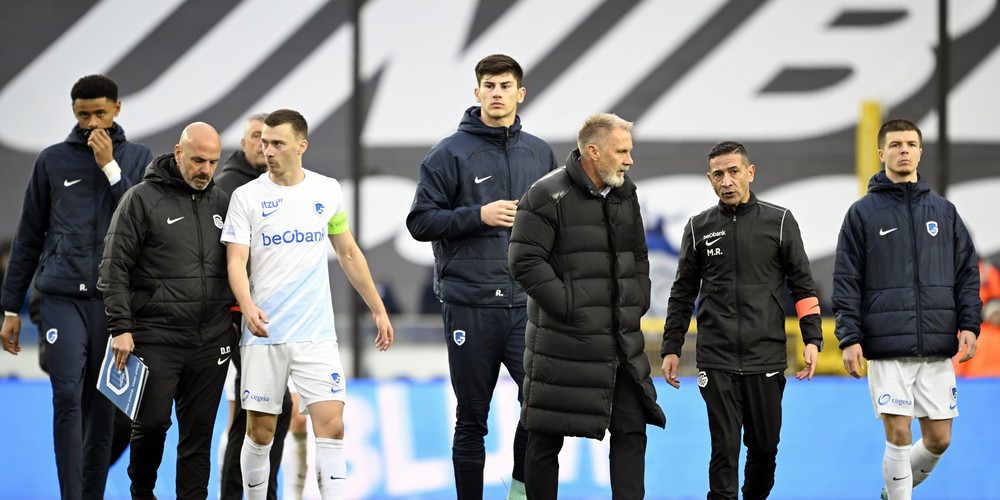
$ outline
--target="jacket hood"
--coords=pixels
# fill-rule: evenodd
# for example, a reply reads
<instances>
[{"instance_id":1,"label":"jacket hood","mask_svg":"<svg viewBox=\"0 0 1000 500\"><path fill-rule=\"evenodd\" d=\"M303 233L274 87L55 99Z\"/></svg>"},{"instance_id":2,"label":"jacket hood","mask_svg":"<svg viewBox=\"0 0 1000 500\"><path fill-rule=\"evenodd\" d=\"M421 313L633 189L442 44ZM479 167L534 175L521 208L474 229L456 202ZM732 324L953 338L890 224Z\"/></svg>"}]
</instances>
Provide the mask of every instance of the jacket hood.
<instances>
[{"instance_id":1,"label":"jacket hood","mask_svg":"<svg viewBox=\"0 0 1000 500\"><path fill-rule=\"evenodd\" d=\"M167 153L156 157L147 167L143 179L144 182L152 182L167 185L180 192L196 194L201 194L210 191L214 184L214 179L210 181L207 187L203 190L198 190L188 185L180 174L179 169L172 153Z\"/></svg>"},{"instance_id":2,"label":"jacket hood","mask_svg":"<svg viewBox=\"0 0 1000 500\"><path fill-rule=\"evenodd\" d=\"M75 125L65 140L66 143L86 146L87 140L90 130ZM111 127L106 130L111 138L114 145L116 146L127 141L123 128L117 122L113 122Z\"/></svg>"},{"instance_id":3,"label":"jacket hood","mask_svg":"<svg viewBox=\"0 0 1000 500\"><path fill-rule=\"evenodd\" d=\"M491 142L502 143L516 136L521 131L521 125L519 116L515 116L515 122L509 127L491 127L485 124L481 118L481 107L477 106L472 106L466 110L460 123L458 130L464 132L477 135L482 137L486 140Z\"/></svg>"},{"instance_id":4,"label":"jacket hood","mask_svg":"<svg viewBox=\"0 0 1000 500\"><path fill-rule=\"evenodd\" d=\"M906 182L896 183L889 179L886 174L884 168L870 178L868 186L868 192L895 191L903 192L907 188L907 184L914 184L917 193L921 194L930 191L930 186L924 181L923 177L918 174L918 179L916 183L912 183Z\"/></svg>"},{"instance_id":5,"label":"jacket hood","mask_svg":"<svg viewBox=\"0 0 1000 500\"><path fill-rule=\"evenodd\" d=\"M225 161L221 168L221 172L237 172L250 177L254 177L258 176L266 171L266 168L256 168L247 161L245 154L242 150L237 150L230 155Z\"/></svg>"},{"instance_id":6,"label":"jacket hood","mask_svg":"<svg viewBox=\"0 0 1000 500\"><path fill-rule=\"evenodd\" d=\"M579 149L575 149L569 153L565 162L567 171L574 184L578 185L581 189L593 196L601 196L601 194L582 166L581 161L581 155ZM613 188L608 192L608 197L627 199L636 191L636 186L627 173L622 187Z\"/></svg>"}]
</instances>

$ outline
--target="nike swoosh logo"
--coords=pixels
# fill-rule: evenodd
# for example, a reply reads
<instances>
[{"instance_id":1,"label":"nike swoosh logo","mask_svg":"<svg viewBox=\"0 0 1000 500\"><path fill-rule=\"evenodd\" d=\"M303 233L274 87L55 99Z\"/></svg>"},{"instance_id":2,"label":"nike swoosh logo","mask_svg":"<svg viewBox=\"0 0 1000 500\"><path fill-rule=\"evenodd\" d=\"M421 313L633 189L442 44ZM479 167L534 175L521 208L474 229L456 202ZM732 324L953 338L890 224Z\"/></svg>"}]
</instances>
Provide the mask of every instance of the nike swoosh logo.
<instances>
[{"instance_id":1,"label":"nike swoosh logo","mask_svg":"<svg viewBox=\"0 0 1000 500\"><path fill-rule=\"evenodd\" d=\"M167 224L170 225L171 225L185 218L183 215L182 217L171 219L173 218L168 218L167 220Z\"/></svg>"},{"instance_id":2,"label":"nike swoosh logo","mask_svg":"<svg viewBox=\"0 0 1000 500\"><path fill-rule=\"evenodd\" d=\"M474 180L475 184L479 184L491 178L492 176L493 175L482 178L480 178L477 176Z\"/></svg>"},{"instance_id":3,"label":"nike swoosh logo","mask_svg":"<svg viewBox=\"0 0 1000 500\"><path fill-rule=\"evenodd\" d=\"M262 212L262 216L265 217L267 217L277 211L277 209L269 212Z\"/></svg>"},{"instance_id":4,"label":"nike swoosh logo","mask_svg":"<svg viewBox=\"0 0 1000 500\"><path fill-rule=\"evenodd\" d=\"M333 480L345 480L348 478L344 477L340 477L330 476L330 479Z\"/></svg>"},{"instance_id":5,"label":"nike swoosh logo","mask_svg":"<svg viewBox=\"0 0 1000 500\"><path fill-rule=\"evenodd\" d=\"M911 476L904 476L902 477L895 477L891 478L895 481L898 481L903 480Z\"/></svg>"},{"instance_id":6,"label":"nike swoosh logo","mask_svg":"<svg viewBox=\"0 0 1000 500\"><path fill-rule=\"evenodd\" d=\"M218 365L221 365L230 360L230 356L226 356L225 358L219 358L217 362Z\"/></svg>"},{"instance_id":7,"label":"nike swoosh logo","mask_svg":"<svg viewBox=\"0 0 1000 500\"><path fill-rule=\"evenodd\" d=\"M775 371L775 372L766 373L765 376L768 377L772 377L780 373L779 371Z\"/></svg>"},{"instance_id":8,"label":"nike swoosh logo","mask_svg":"<svg viewBox=\"0 0 1000 500\"><path fill-rule=\"evenodd\" d=\"M71 180L64 180L64 185L65 187L69 187L74 185L82 181L82 179Z\"/></svg>"},{"instance_id":9,"label":"nike swoosh logo","mask_svg":"<svg viewBox=\"0 0 1000 500\"><path fill-rule=\"evenodd\" d=\"M706 246L712 246L721 239L721 237L710 241L706 241Z\"/></svg>"},{"instance_id":10,"label":"nike swoosh logo","mask_svg":"<svg viewBox=\"0 0 1000 500\"><path fill-rule=\"evenodd\" d=\"M254 488L263 484L267 481L265 480L266 481L262 481L256 484L250 484L248 483L249 488Z\"/></svg>"},{"instance_id":11,"label":"nike swoosh logo","mask_svg":"<svg viewBox=\"0 0 1000 500\"><path fill-rule=\"evenodd\" d=\"M333 393L337 393L342 391L344 389L337 389L331 388L331 392Z\"/></svg>"},{"instance_id":12,"label":"nike swoosh logo","mask_svg":"<svg viewBox=\"0 0 1000 500\"><path fill-rule=\"evenodd\" d=\"M899 228L893 228L888 230L880 229L879 234L880 236L884 236L892 232L897 230Z\"/></svg>"}]
</instances>

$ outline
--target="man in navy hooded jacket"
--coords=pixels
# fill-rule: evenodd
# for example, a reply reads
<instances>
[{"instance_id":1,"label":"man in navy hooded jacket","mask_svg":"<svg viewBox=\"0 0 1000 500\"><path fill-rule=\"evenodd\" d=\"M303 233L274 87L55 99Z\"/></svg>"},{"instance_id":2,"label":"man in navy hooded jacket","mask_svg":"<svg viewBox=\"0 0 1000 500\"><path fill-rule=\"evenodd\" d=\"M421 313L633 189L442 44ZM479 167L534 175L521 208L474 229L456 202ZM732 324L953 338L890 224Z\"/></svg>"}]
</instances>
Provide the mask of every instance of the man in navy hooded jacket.
<instances>
[{"instance_id":1,"label":"man in navy hooded jacket","mask_svg":"<svg viewBox=\"0 0 1000 500\"><path fill-rule=\"evenodd\" d=\"M46 148L38 155L27 187L7 271L3 281L2 306L6 315L0 333L4 350L16 355L19 351L20 311L33 276L38 290L44 295L41 302L42 330L47 342L46 353L53 394L55 456L62 499L103 498L110 458L115 407L95 389L108 338L107 321L102 297L96 286L105 237L115 207L126 190L140 182L146 165L153 159L148 147L127 141L124 130L114 121L121 109L116 82L103 75L89 75L78 80L71 90L71 104L77 123L64 142Z\"/></svg>"},{"instance_id":2,"label":"man in navy hooded jacket","mask_svg":"<svg viewBox=\"0 0 1000 500\"><path fill-rule=\"evenodd\" d=\"M867 195L852 205L845 216L837 244L832 297L838 336L846 372L860 379L863 358L867 358L867 373L875 416L883 421L886 439L882 470L886 486L882 493L882 499L911 499L912 489L926 479L950 444L952 419L958 416L956 377L951 358L964 349L963 363L975 355L982 308L977 255L970 235L953 203L931 191L917 171L922 152L922 136L916 124L895 118L883 124L878 135L878 154L886 167L871 178ZM919 419L922 438L912 445L911 419Z\"/></svg>"},{"instance_id":3,"label":"man in navy hooded jacket","mask_svg":"<svg viewBox=\"0 0 1000 500\"><path fill-rule=\"evenodd\" d=\"M490 403L502 363L518 385L518 400L522 400L523 358L525 348L526 296L511 276L508 264L508 245L518 200L533 182L558 166L554 153L546 142L523 131L516 110L526 91L520 84L524 74L518 62L506 55L488 55L475 68L477 84L474 94L481 105L467 109L457 132L437 143L421 164L417 189L406 225L415 240L433 242L435 259L434 290L442 305L451 378L457 401L457 419L453 444L453 462L458 499L482 499L487 421ZM515 433L511 498L523 497L523 464L527 435L520 423Z\"/></svg>"}]
</instances>

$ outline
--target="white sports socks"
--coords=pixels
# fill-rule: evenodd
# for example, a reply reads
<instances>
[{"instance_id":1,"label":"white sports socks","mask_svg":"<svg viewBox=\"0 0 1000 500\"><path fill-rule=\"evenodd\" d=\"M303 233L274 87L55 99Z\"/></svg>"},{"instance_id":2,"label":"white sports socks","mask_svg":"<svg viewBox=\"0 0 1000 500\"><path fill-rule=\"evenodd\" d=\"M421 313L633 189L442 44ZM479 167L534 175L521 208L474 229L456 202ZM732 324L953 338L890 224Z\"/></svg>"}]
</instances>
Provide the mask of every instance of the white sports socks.
<instances>
[{"instance_id":1,"label":"white sports socks","mask_svg":"<svg viewBox=\"0 0 1000 500\"><path fill-rule=\"evenodd\" d=\"M316 438L316 466L320 492L323 499L328 500L345 498L347 489L347 470L343 439Z\"/></svg>"},{"instance_id":2,"label":"white sports socks","mask_svg":"<svg viewBox=\"0 0 1000 500\"><path fill-rule=\"evenodd\" d=\"M886 448L883 460L883 475L890 500L911 500L913 480L910 463L910 446L899 446L886 441Z\"/></svg>"},{"instance_id":3,"label":"white sports socks","mask_svg":"<svg viewBox=\"0 0 1000 500\"><path fill-rule=\"evenodd\" d=\"M942 456L934 454L927 450L923 443L923 439L919 439L912 447L910 453L910 461L913 479L913 487L915 488L928 477Z\"/></svg>"},{"instance_id":4,"label":"white sports socks","mask_svg":"<svg viewBox=\"0 0 1000 500\"><path fill-rule=\"evenodd\" d=\"M242 472L244 493L247 500L265 500L267 496L270 466L269 461L269 454L274 440L265 445L257 445L248 435L244 440L240 457L240 463Z\"/></svg>"}]
</instances>

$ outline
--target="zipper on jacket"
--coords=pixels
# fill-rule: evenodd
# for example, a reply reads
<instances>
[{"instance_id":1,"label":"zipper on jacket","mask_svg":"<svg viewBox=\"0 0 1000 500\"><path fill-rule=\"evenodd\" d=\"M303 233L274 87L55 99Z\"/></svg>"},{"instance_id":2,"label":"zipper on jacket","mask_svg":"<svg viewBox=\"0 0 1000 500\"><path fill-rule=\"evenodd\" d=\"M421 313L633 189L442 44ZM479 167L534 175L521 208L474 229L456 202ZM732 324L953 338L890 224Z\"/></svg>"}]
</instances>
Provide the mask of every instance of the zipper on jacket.
<instances>
[{"instance_id":1,"label":"zipper on jacket","mask_svg":"<svg viewBox=\"0 0 1000 500\"><path fill-rule=\"evenodd\" d=\"M739 289L739 271L740 267L739 262L739 252L736 246L739 242L737 228L737 215L736 210L734 207L732 221L733 225L734 257L734 300L737 310L737 329L736 333L737 351L737 367L738 373L743 374L744 351L742 329L742 314L740 305L741 303Z\"/></svg>"},{"instance_id":2,"label":"zipper on jacket","mask_svg":"<svg viewBox=\"0 0 1000 500\"><path fill-rule=\"evenodd\" d=\"M200 261L199 264L201 275L202 299L202 307L197 330L198 342L198 346L204 345L203 331L203 327L205 312L208 308L207 297L207 290L205 270L205 260L202 228L198 211L198 194L191 194L192 205L197 231Z\"/></svg>"},{"instance_id":3,"label":"zipper on jacket","mask_svg":"<svg viewBox=\"0 0 1000 500\"><path fill-rule=\"evenodd\" d=\"M507 197L508 200L513 199L510 161L508 145L510 137L510 127L504 127L504 136L503 147L505 164ZM516 284L514 279L508 268L508 288L507 307L513 309L516 292ZM511 232L510 227L507 232ZM509 235L508 237L508 245L509 243Z\"/></svg>"},{"instance_id":4,"label":"zipper on jacket","mask_svg":"<svg viewBox=\"0 0 1000 500\"><path fill-rule=\"evenodd\" d=\"M917 244L917 231L914 223L912 201L912 190L916 183L906 182L906 189L907 213L910 224L910 231L911 243L913 254L912 262L914 273L914 286L915 302L917 321L917 356L923 356L922 341L922 313L919 284L920 280L918 260L919 260Z\"/></svg>"}]
</instances>

